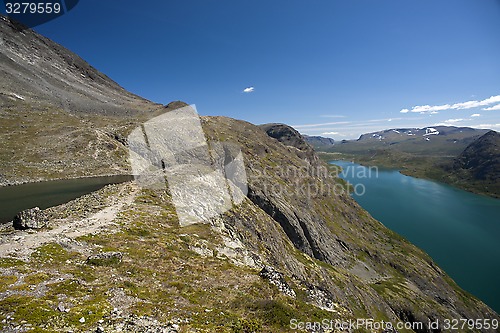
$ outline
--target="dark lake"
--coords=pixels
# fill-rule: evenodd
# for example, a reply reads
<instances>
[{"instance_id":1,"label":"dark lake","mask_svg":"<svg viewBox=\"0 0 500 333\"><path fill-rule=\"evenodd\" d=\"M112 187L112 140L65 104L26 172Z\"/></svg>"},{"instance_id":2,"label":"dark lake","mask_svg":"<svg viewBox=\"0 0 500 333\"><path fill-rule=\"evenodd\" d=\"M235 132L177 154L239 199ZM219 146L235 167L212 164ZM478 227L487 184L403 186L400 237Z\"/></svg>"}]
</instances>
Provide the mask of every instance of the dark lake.
<instances>
[{"instance_id":1,"label":"dark lake","mask_svg":"<svg viewBox=\"0 0 500 333\"><path fill-rule=\"evenodd\" d=\"M363 177L370 174L366 167L343 161L331 161L344 169L344 174L339 175L353 184L362 184L365 190L364 194L358 186L358 194L352 194L358 203L375 218L387 226L427 252L461 287L482 300L496 311L500 313L500 200L463 191L447 185L427 180L419 179L403 175L396 170L385 170L379 169L377 175L371 170L371 177Z\"/></svg>"},{"instance_id":2,"label":"dark lake","mask_svg":"<svg viewBox=\"0 0 500 333\"><path fill-rule=\"evenodd\" d=\"M12 220L15 215L20 211L37 206L43 209L70 201L85 194L95 191L109 184L121 183L133 179L133 176L121 175L117 176L94 177L30 183L12 186L0 187L0 223L5 223Z\"/></svg>"}]
</instances>

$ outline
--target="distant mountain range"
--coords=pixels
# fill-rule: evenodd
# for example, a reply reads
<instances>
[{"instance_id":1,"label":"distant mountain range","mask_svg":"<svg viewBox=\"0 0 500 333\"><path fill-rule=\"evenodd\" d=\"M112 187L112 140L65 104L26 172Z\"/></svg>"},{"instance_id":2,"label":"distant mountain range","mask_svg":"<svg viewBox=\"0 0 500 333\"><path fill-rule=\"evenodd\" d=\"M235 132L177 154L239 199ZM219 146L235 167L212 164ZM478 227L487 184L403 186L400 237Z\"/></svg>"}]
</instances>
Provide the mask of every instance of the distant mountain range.
<instances>
[{"instance_id":1,"label":"distant mountain range","mask_svg":"<svg viewBox=\"0 0 500 333\"><path fill-rule=\"evenodd\" d=\"M317 149L321 150L322 149L326 149L335 144L335 140L334 139L320 136L313 136L303 135L304 139L312 146Z\"/></svg>"},{"instance_id":2,"label":"distant mountain range","mask_svg":"<svg viewBox=\"0 0 500 333\"><path fill-rule=\"evenodd\" d=\"M428 178L446 182L474 192L482 193L494 196L500 196L500 190L498 173L500 169L498 162L499 158L497 132L485 129L477 129L466 127L442 126L414 128L397 128L374 132L361 135L357 140L344 140L333 146L316 148L321 152L337 153L336 158L342 157L362 163L401 169L402 173L414 176Z\"/></svg>"},{"instance_id":3,"label":"distant mountain range","mask_svg":"<svg viewBox=\"0 0 500 333\"><path fill-rule=\"evenodd\" d=\"M343 141L341 145L360 145L374 147L386 147L410 153L422 154L426 155L435 154L454 155L459 153L471 143L488 131L484 129L477 129L466 127L442 126L434 126L436 127L413 128L402 128L390 129L361 135L359 139L351 141Z\"/></svg>"}]
</instances>

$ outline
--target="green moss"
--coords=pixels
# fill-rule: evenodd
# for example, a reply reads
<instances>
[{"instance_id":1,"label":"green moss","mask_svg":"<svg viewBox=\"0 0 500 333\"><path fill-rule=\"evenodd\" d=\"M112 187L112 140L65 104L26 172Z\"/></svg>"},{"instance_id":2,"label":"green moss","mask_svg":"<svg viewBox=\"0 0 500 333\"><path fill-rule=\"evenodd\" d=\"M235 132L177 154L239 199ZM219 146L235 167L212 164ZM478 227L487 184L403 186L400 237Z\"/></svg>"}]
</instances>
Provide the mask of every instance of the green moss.
<instances>
[{"instance_id":1,"label":"green moss","mask_svg":"<svg viewBox=\"0 0 500 333\"><path fill-rule=\"evenodd\" d=\"M49 275L43 272L39 272L31 275L29 275L24 278L24 282L27 284L32 285L36 285L40 283L49 279Z\"/></svg>"},{"instance_id":2,"label":"green moss","mask_svg":"<svg viewBox=\"0 0 500 333\"><path fill-rule=\"evenodd\" d=\"M379 295L392 297L393 295L397 295L405 298L409 297L407 288L405 282L407 281L401 276L396 276L389 279L377 282L370 285Z\"/></svg>"},{"instance_id":3,"label":"green moss","mask_svg":"<svg viewBox=\"0 0 500 333\"><path fill-rule=\"evenodd\" d=\"M232 332L237 333L253 333L260 332L262 328L262 324L259 320L253 319L249 319L241 318L232 323L231 326Z\"/></svg>"},{"instance_id":4,"label":"green moss","mask_svg":"<svg viewBox=\"0 0 500 333\"><path fill-rule=\"evenodd\" d=\"M88 294L88 290L81 282L77 280L71 279L72 280L67 280L57 283L49 285L50 290L53 295L63 294L66 295L70 295L73 297L82 297Z\"/></svg>"},{"instance_id":5,"label":"green moss","mask_svg":"<svg viewBox=\"0 0 500 333\"><path fill-rule=\"evenodd\" d=\"M75 258L75 257L80 256L76 253L70 253L67 251L60 245L56 243L48 243L37 248L35 252L32 255L32 259L42 265L48 265L61 263Z\"/></svg>"},{"instance_id":6,"label":"green moss","mask_svg":"<svg viewBox=\"0 0 500 333\"><path fill-rule=\"evenodd\" d=\"M17 259L11 258L0 258L0 267L3 268L8 268L21 266L25 264L26 263L22 261Z\"/></svg>"},{"instance_id":7,"label":"green moss","mask_svg":"<svg viewBox=\"0 0 500 333\"><path fill-rule=\"evenodd\" d=\"M16 319L21 319L35 326L40 330L41 328L49 323L53 322L53 319L61 315L41 300L36 298L15 295L6 298L0 301L0 313L13 313L13 317ZM45 332L45 329L40 331ZM48 333L51 330L47 330Z\"/></svg>"},{"instance_id":8,"label":"green moss","mask_svg":"<svg viewBox=\"0 0 500 333\"><path fill-rule=\"evenodd\" d=\"M0 275L0 292L3 292L9 289L9 286L15 283L18 279L16 276L10 275Z\"/></svg>"},{"instance_id":9,"label":"green moss","mask_svg":"<svg viewBox=\"0 0 500 333\"><path fill-rule=\"evenodd\" d=\"M85 262L89 265L96 266L115 267L121 264L121 259L116 257L112 257L108 258L95 258L89 259Z\"/></svg>"}]
</instances>

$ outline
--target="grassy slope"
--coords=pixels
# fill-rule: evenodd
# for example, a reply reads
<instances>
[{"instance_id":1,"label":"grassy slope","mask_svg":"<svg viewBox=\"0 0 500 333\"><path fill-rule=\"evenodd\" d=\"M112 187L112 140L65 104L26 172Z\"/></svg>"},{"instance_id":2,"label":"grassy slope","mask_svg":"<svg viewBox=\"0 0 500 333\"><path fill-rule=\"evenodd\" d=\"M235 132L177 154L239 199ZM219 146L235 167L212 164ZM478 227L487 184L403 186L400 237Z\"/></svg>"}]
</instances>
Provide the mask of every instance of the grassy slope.
<instances>
[{"instance_id":1,"label":"grassy slope","mask_svg":"<svg viewBox=\"0 0 500 333\"><path fill-rule=\"evenodd\" d=\"M293 318L304 320L372 318L379 320L395 320L404 315L449 317L454 315L473 316L495 316L480 302L463 291L437 267L427 255L373 219L347 196L321 196L308 203L309 213L300 208L302 199L291 194L294 185L285 178L277 179L275 173L286 160L289 165L299 167L304 165L289 149L257 132L255 126L223 118L209 118L205 123L209 139L239 142L244 153L252 186L281 182L288 189L280 199L296 205L296 215L310 214L330 232L329 243L338 238L349 249L338 252L346 258L335 266L313 258L296 249L277 222L249 200L223 215L219 221L226 229L222 233L204 223L180 229L170 195L160 191L142 190L131 205L120 212L113 224L101 232L80 237L75 241L57 241L40 246L26 261L15 260L15 255L0 259L0 321L5 319L9 326L35 327L35 332L73 331L82 332L93 330L98 324L110 329L121 320L114 310L138 316L146 315L164 322L180 322L183 331L214 332L290 332L289 321ZM242 241L245 248L284 273L287 281L297 294L296 298L287 297L258 275L259 267L244 266L228 256L229 250L224 238ZM52 221L61 218L84 219L93 209L88 210L77 204L70 203L50 210ZM311 285L319 286L333 297L334 312L328 312L312 305L308 291ZM125 254L122 263L110 261L97 266L84 263L88 255L103 251L119 251ZM110 185L99 192L104 201L116 199L121 185ZM270 178L255 178L255 172L266 169ZM453 308L432 298L437 295L454 304ZM61 302L71 310L66 313L56 309ZM360 264L363 271L370 272L370 276L354 272ZM304 177L303 181L315 182L315 177ZM11 233L13 238L23 234Z\"/></svg>"}]
</instances>

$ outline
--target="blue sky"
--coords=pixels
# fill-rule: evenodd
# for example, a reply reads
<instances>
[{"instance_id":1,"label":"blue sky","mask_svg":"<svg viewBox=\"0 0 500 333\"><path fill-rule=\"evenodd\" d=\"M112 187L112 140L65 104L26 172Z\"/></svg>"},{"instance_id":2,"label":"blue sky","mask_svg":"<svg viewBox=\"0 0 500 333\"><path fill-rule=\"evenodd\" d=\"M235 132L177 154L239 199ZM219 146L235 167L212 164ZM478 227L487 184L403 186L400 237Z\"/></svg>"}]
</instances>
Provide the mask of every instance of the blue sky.
<instances>
[{"instance_id":1,"label":"blue sky","mask_svg":"<svg viewBox=\"0 0 500 333\"><path fill-rule=\"evenodd\" d=\"M77 7L62 17L34 29L72 50L127 89L153 101L165 104L173 100L183 100L196 106L201 115L224 115L257 123L280 122L292 125L304 134L328 136L338 139L357 138L361 133L396 127L420 127L444 124L500 129L500 96L500 71L500 0L288 0L284 1L196 0L175 1L81 0ZM242 92L249 87L255 88L250 92Z\"/></svg>"}]
</instances>

